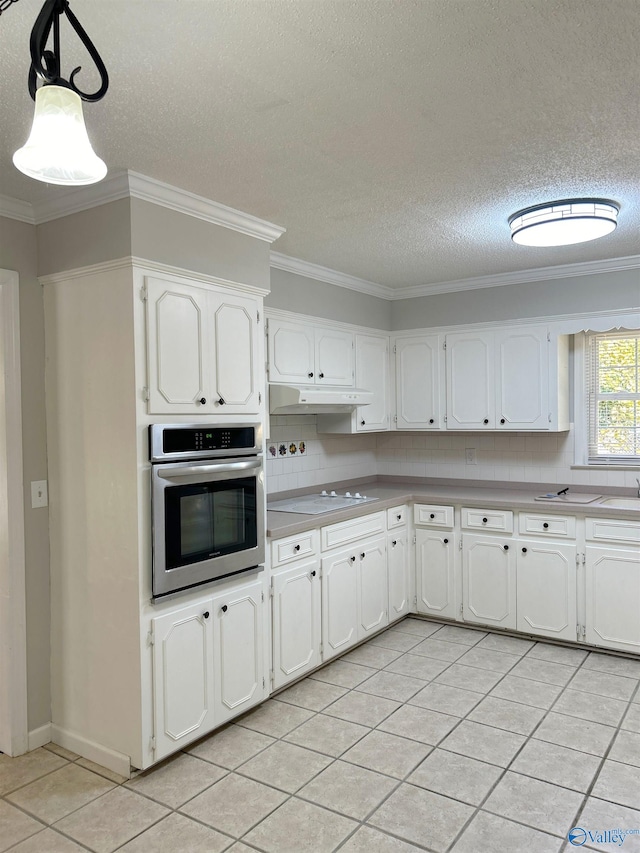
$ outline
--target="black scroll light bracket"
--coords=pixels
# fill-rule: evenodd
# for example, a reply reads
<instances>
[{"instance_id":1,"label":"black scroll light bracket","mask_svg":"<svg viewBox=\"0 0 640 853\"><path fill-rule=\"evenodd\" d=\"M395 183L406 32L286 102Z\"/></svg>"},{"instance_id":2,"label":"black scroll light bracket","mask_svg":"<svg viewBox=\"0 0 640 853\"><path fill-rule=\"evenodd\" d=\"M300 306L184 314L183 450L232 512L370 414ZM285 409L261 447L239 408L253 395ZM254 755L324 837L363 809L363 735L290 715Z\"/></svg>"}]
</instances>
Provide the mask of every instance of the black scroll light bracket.
<instances>
[{"instance_id":1,"label":"black scroll light bracket","mask_svg":"<svg viewBox=\"0 0 640 853\"><path fill-rule=\"evenodd\" d=\"M105 65L90 38L70 8L68 0L46 0L34 24L30 38L31 64L28 77L28 87L31 98L35 100L37 79L41 81L42 85L55 85L68 88L77 93L84 102L96 102L103 98L109 87L109 78ZM99 89L93 93L83 92L75 83L75 77L81 71L81 66L76 67L71 73L68 80L61 77L60 50L60 17L64 14L86 48L98 71L101 82ZM53 50L47 49L47 44L53 27Z\"/></svg>"}]
</instances>

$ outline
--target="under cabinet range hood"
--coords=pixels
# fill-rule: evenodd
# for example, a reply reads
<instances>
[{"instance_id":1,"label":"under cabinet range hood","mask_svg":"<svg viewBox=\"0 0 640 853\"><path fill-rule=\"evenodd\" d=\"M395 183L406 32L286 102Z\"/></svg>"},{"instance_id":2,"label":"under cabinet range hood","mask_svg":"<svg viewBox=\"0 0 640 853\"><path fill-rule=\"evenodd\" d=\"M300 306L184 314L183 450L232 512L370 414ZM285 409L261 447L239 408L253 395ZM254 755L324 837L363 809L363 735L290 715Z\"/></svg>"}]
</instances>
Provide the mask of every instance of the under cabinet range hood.
<instances>
[{"instance_id":1,"label":"under cabinet range hood","mask_svg":"<svg viewBox=\"0 0 640 853\"><path fill-rule=\"evenodd\" d=\"M301 414L338 413L352 410L357 407L367 405L373 402L373 392L357 388L334 386L298 386L273 384L269 385L270 414Z\"/></svg>"}]
</instances>

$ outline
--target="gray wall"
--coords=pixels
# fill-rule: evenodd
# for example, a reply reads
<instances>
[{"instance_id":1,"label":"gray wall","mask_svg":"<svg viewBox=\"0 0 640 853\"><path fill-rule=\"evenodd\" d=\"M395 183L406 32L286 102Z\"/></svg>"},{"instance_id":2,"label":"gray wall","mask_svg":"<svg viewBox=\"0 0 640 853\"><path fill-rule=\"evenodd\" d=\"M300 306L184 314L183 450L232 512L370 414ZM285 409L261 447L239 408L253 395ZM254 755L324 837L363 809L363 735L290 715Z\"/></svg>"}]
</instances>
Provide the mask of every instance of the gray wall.
<instances>
[{"instance_id":1,"label":"gray wall","mask_svg":"<svg viewBox=\"0 0 640 853\"><path fill-rule=\"evenodd\" d=\"M271 292L265 299L265 307L287 310L324 319L354 324L376 329L386 330L391 328L390 301L278 269L271 268Z\"/></svg>"},{"instance_id":2,"label":"gray wall","mask_svg":"<svg viewBox=\"0 0 640 853\"><path fill-rule=\"evenodd\" d=\"M613 310L625 310L640 306L640 269L573 277L434 295L391 302L391 328L395 330L520 319L578 313L600 313Z\"/></svg>"},{"instance_id":3,"label":"gray wall","mask_svg":"<svg viewBox=\"0 0 640 853\"><path fill-rule=\"evenodd\" d=\"M28 726L30 731L50 722L50 620L48 508L31 509L30 481L47 479L44 367L44 320L42 288L37 279L37 247L35 226L0 217L0 266L19 273L23 446L26 583Z\"/></svg>"},{"instance_id":4,"label":"gray wall","mask_svg":"<svg viewBox=\"0 0 640 853\"><path fill-rule=\"evenodd\" d=\"M116 201L44 223L37 227L38 255L38 272L40 276L73 269L124 257L131 256L131 215L129 198Z\"/></svg>"},{"instance_id":5,"label":"gray wall","mask_svg":"<svg viewBox=\"0 0 640 853\"><path fill-rule=\"evenodd\" d=\"M131 198L131 229L132 255L236 282L248 284L265 289L269 289L269 263L270 243L136 198Z\"/></svg>"}]
</instances>

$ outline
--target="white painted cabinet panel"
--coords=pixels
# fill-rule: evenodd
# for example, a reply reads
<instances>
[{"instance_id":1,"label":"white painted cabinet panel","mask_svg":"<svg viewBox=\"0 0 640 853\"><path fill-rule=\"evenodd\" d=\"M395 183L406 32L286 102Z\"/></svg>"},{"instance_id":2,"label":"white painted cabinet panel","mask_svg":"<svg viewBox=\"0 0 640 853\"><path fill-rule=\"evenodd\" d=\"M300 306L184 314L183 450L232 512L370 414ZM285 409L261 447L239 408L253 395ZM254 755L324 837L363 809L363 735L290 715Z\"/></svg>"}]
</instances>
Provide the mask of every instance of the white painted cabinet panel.
<instances>
[{"instance_id":1,"label":"white painted cabinet panel","mask_svg":"<svg viewBox=\"0 0 640 853\"><path fill-rule=\"evenodd\" d=\"M218 725L263 700L266 694L264 679L263 648L263 583L259 580L212 598L212 616L214 628L215 721Z\"/></svg>"},{"instance_id":2,"label":"white painted cabinet panel","mask_svg":"<svg viewBox=\"0 0 640 853\"><path fill-rule=\"evenodd\" d=\"M342 652L358 641L358 568L356 547L351 547L322 558L322 619L323 659L326 660Z\"/></svg>"},{"instance_id":3,"label":"white painted cabinet panel","mask_svg":"<svg viewBox=\"0 0 640 853\"><path fill-rule=\"evenodd\" d=\"M495 425L495 388L493 342L493 332L474 331L447 335L446 344L447 429L475 430L480 429L492 429Z\"/></svg>"},{"instance_id":4,"label":"white painted cabinet panel","mask_svg":"<svg viewBox=\"0 0 640 853\"><path fill-rule=\"evenodd\" d=\"M586 553L586 641L593 644L630 652L640 653L640 553L637 547L627 549L615 546L604 547L587 545Z\"/></svg>"},{"instance_id":5,"label":"white painted cabinet panel","mask_svg":"<svg viewBox=\"0 0 640 853\"><path fill-rule=\"evenodd\" d=\"M155 760L159 760L214 727L213 623L210 606L199 604L177 610L151 620L151 633L153 641L154 727L156 743Z\"/></svg>"},{"instance_id":6,"label":"white painted cabinet panel","mask_svg":"<svg viewBox=\"0 0 640 853\"><path fill-rule=\"evenodd\" d=\"M258 414L261 377L258 372L258 302L253 298L172 280L146 277L146 294L148 392L148 411L152 414Z\"/></svg>"},{"instance_id":7,"label":"white painted cabinet panel","mask_svg":"<svg viewBox=\"0 0 640 853\"><path fill-rule=\"evenodd\" d=\"M321 616L320 563L317 557L301 561L294 566L274 574L272 578L273 607L272 616L273 646L273 688L276 689L320 665Z\"/></svg>"},{"instance_id":8,"label":"white painted cabinet panel","mask_svg":"<svg viewBox=\"0 0 640 853\"><path fill-rule=\"evenodd\" d=\"M359 407L355 411L356 431L381 431L389 428L389 338L369 335L356 335L355 340L356 387L373 392L374 398L371 404Z\"/></svg>"},{"instance_id":9,"label":"white painted cabinet panel","mask_svg":"<svg viewBox=\"0 0 640 853\"><path fill-rule=\"evenodd\" d=\"M320 384L343 386L353 386L354 380L353 333L325 326L317 326L270 318L268 326L268 365L269 381L299 385Z\"/></svg>"},{"instance_id":10,"label":"white painted cabinet panel","mask_svg":"<svg viewBox=\"0 0 640 853\"><path fill-rule=\"evenodd\" d=\"M437 335L421 335L409 337L398 337L395 341L396 405L396 427L400 430L444 429L443 385L442 370L443 361L442 338Z\"/></svg>"},{"instance_id":11,"label":"white painted cabinet panel","mask_svg":"<svg viewBox=\"0 0 640 853\"><path fill-rule=\"evenodd\" d=\"M417 608L418 612L439 617L455 619L459 617L455 591L455 540L452 532L444 532L427 529L416 528L416 574Z\"/></svg>"},{"instance_id":12,"label":"white painted cabinet panel","mask_svg":"<svg viewBox=\"0 0 640 853\"><path fill-rule=\"evenodd\" d=\"M388 594L389 602L389 621L391 622L398 619L412 611L412 602L411 563L409 557L408 533L406 527L389 533L387 539Z\"/></svg>"},{"instance_id":13,"label":"white painted cabinet panel","mask_svg":"<svg viewBox=\"0 0 640 853\"><path fill-rule=\"evenodd\" d=\"M495 421L497 428L513 430L536 430L549 428L549 345L546 327L535 326L496 332L495 337L496 379L496 406Z\"/></svg>"},{"instance_id":14,"label":"white painted cabinet panel","mask_svg":"<svg viewBox=\"0 0 640 853\"><path fill-rule=\"evenodd\" d=\"M334 386L354 386L354 353L354 341L352 333L334 329L320 327L315 329L315 384L324 384Z\"/></svg>"},{"instance_id":15,"label":"white painted cabinet panel","mask_svg":"<svg viewBox=\"0 0 640 853\"><path fill-rule=\"evenodd\" d=\"M383 628L388 622L388 586L386 544L386 537L384 535L358 546L359 592L359 626L358 639L361 640Z\"/></svg>"},{"instance_id":16,"label":"white painted cabinet panel","mask_svg":"<svg viewBox=\"0 0 640 853\"><path fill-rule=\"evenodd\" d=\"M577 607L577 593L576 546L560 543L519 540L517 546L516 570L517 576L517 630L564 640L576 641Z\"/></svg>"},{"instance_id":17,"label":"white painted cabinet panel","mask_svg":"<svg viewBox=\"0 0 640 853\"><path fill-rule=\"evenodd\" d=\"M464 534L462 538L463 616L466 621L505 628L516 628L516 577L515 554L512 542L505 537Z\"/></svg>"}]
</instances>

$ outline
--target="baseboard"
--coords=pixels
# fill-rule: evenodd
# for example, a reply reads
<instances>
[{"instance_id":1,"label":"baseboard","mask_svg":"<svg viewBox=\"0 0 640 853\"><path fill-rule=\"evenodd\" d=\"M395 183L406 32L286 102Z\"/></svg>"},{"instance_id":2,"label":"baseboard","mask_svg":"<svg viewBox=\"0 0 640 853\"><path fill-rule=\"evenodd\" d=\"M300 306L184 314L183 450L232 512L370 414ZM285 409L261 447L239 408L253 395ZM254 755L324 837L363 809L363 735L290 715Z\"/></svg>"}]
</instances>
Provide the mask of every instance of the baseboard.
<instances>
[{"instance_id":1,"label":"baseboard","mask_svg":"<svg viewBox=\"0 0 640 853\"><path fill-rule=\"evenodd\" d=\"M42 726L29 732L28 735L28 750L31 751L43 746L52 741L52 724L49 722Z\"/></svg>"},{"instance_id":2,"label":"baseboard","mask_svg":"<svg viewBox=\"0 0 640 853\"><path fill-rule=\"evenodd\" d=\"M127 778L131 777L131 765L129 756L122 754L90 740L76 733L64 729L52 723L51 728L51 740L55 743L77 753L83 757Z\"/></svg>"}]
</instances>

